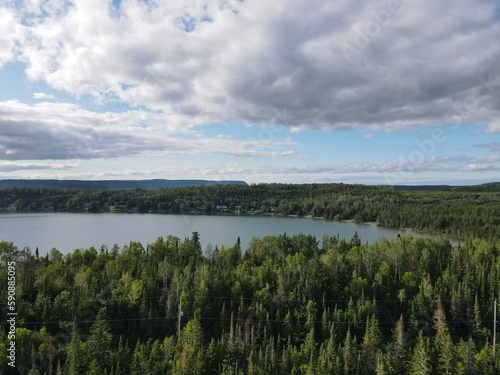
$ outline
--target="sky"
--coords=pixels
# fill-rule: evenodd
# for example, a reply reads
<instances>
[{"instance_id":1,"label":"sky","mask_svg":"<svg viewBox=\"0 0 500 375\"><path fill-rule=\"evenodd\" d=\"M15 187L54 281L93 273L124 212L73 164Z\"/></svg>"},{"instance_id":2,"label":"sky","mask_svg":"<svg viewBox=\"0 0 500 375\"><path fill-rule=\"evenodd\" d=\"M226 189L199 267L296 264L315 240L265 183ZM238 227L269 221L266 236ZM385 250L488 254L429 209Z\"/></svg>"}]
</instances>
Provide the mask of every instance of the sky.
<instances>
[{"instance_id":1,"label":"sky","mask_svg":"<svg viewBox=\"0 0 500 375\"><path fill-rule=\"evenodd\" d=\"M327 0L175 0L10 0L0 0L0 179L186 179L243 180L249 183L281 182L285 183L334 182L370 184L474 184L500 180L500 2L496 0Z\"/></svg>"}]
</instances>

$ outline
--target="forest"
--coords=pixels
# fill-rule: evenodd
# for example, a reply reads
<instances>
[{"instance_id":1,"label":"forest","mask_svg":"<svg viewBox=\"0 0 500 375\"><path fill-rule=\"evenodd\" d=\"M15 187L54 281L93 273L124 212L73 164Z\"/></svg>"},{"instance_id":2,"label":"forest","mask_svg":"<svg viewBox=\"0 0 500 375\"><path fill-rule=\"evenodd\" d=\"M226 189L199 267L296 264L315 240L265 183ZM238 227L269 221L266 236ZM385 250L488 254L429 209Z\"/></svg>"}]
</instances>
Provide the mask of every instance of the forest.
<instances>
[{"instance_id":1,"label":"forest","mask_svg":"<svg viewBox=\"0 0 500 375\"><path fill-rule=\"evenodd\" d=\"M443 236L439 239L404 237L367 244L356 233L349 241L335 236L284 235L254 238L246 249L236 236L233 246L220 247L210 245L202 249L198 232L186 239L170 234L147 243L132 242L124 247L77 249L66 255L55 248L42 257L37 249L19 248L12 242L0 242L0 299L3 311L10 307L8 276L15 264L16 346L16 370L8 367L9 325L4 321L0 336L0 369L26 375L127 374L197 374L202 375L335 374L358 375L385 374L500 374L500 361L494 341L494 306L500 298L500 190L498 183L473 187L438 187L430 189L336 184L277 184L237 185L232 184L160 189L70 189L16 188L0 189L0 210L4 212L116 212L231 215L280 215L375 223L388 227L403 227ZM446 236L463 240L461 245L453 247Z\"/></svg>"},{"instance_id":2,"label":"forest","mask_svg":"<svg viewBox=\"0 0 500 375\"><path fill-rule=\"evenodd\" d=\"M192 237L181 239L172 235L160 237L148 244L134 242L122 247L77 249L65 256L54 248L44 257L28 248L18 249L12 242L0 242L0 299L3 311L7 304L7 264L15 261L17 322L16 337L17 369L11 373L68 375L171 374L262 374L354 374L466 374L495 375L500 373L500 357L493 344L494 304L500 297L500 242L469 238L462 246L453 247L447 240L404 237L367 244L356 233L349 241L330 235L320 239L305 235L254 238L247 249L242 249L239 239L235 237L233 246L201 248L199 234L193 231ZM6 369L7 326L0 333L0 367ZM373 196L399 197L395 192L374 189Z\"/></svg>"},{"instance_id":3,"label":"forest","mask_svg":"<svg viewBox=\"0 0 500 375\"><path fill-rule=\"evenodd\" d=\"M271 184L237 185L229 184L159 189L103 189L99 190L69 189L17 188L0 189L0 211L17 212L42 212L59 211L82 212L120 212L194 214L218 214L308 216L330 220L350 220L359 223L373 223L392 228L407 228L432 234L439 234L462 240L477 238L493 241L500 241L500 184L489 184L467 187L444 187L431 189L412 187L393 188L385 186L375 186L340 184Z\"/></svg>"}]
</instances>

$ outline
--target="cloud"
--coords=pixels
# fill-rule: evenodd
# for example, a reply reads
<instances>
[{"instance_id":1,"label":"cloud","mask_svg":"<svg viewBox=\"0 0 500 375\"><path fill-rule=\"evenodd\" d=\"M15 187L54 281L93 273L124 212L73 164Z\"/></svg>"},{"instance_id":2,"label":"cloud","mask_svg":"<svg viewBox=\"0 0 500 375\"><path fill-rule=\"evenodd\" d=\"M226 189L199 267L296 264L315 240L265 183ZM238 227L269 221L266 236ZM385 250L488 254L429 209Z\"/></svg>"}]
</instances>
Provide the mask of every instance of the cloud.
<instances>
[{"instance_id":1,"label":"cloud","mask_svg":"<svg viewBox=\"0 0 500 375\"><path fill-rule=\"evenodd\" d=\"M500 151L500 142L494 142L492 143L479 144L475 147L487 149L491 151L492 152L496 152Z\"/></svg>"},{"instance_id":2,"label":"cloud","mask_svg":"<svg viewBox=\"0 0 500 375\"><path fill-rule=\"evenodd\" d=\"M52 164L46 163L0 163L0 172L20 171L29 169L42 171L38 174L30 173L30 178L53 178L53 174L42 173L46 170L56 170L61 171L60 178L89 179L144 178L188 178L192 177L219 180L226 180L243 179L249 182L257 182L264 176L275 182L289 182L292 178L293 182L329 182L327 181L394 184L407 183L448 183L456 180L453 176L460 172L461 178L460 184L477 183L499 180L491 176L500 171L500 155L491 154L483 158L471 157L459 155L429 158L418 162L401 162L318 164L295 164L283 162L278 165L265 162L253 163L251 159L236 159L220 165L201 165L197 166L175 165L164 166L154 165L146 166L139 169L126 168L122 169L103 170L94 172L82 172L76 169L77 164L65 163Z\"/></svg>"},{"instance_id":3,"label":"cloud","mask_svg":"<svg viewBox=\"0 0 500 375\"><path fill-rule=\"evenodd\" d=\"M498 124L500 85L500 45L497 41L500 30L497 2L493 0L402 1L400 7L390 8L387 1L323 1L279 0L270 2L226 0L202 2L184 1L125 1L115 8L105 1L89 0L39 2L32 0L16 15L13 10L1 9L0 64L13 58L15 48L17 58L26 63L27 79L44 81L54 88L78 95L90 94L102 102L118 101L163 112L171 126L196 126L208 123L241 121L256 124L280 123L295 129L318 129L399 130L421 125L436 125L454 123L487 124L489 132L500 132ZM287 108L287 118L276 118L276 109ZM353 51L346 59L345 46Z\"/></svg>"},{"instance_id":4,"label":"cloud","mask_svg":"<svg viewBox=\"0 0 500 375\"><path fill-rule=\"evenodd\" d=\"M15 60L15 44L23 39L23 28L19 17L14 10L1 2L0 5L0 68L6 63Z\"/></svg>"},{"instance_id":5,"label":"cloud","mask_svg":"<svg viewBox=\"0 0 500 375\"><path fill-rule=\"evenodd\" d=\"M0 172L4 173L5 172L9 172L31 170L39 170L64 171L76 168L79 165L75 164L63 164L57 163L59 164L37 163L24 163L0 162Z\"/></svg>"},{"instance_id":6,"label":"cloud","mask_svg":"<svg viewBox=\"0 0 500 375\"><path fill-rule=\"evenodd\" d=\"M165 122L164 114L133 110L119 113L111 112L100 113L89 111L72 104L42 102L32 106L14 101L0 102L0 160L58 160L115 158L138 155L181 154L189 155L204 154L212 154L225 155L242 158L259 157L269 158L286 157L296 152L288 147L296 145L289 139L276 139L271 140L251 139L243 140L214 137L206 137L201 133L194 133L184 129L182 134L180 129L171 129Z\"/></svg>"},{"instance_id":7,"label":"cloud","mask_svg":"<svg viewBox=\"0 0 500 375\"><path fill-rule=\"evenodd\" d=\"M44 93L37 92L33 94L33 98L35 99L42 100L50 100L54 99L53 95L45 93Z\"/></svg>"},{"instance_id":8,"label":"cloud","mask_svg":"<svg viewBox=\"0 0 500 375\"><path fill-rule=\"evenodd\" d=\"M442 173L465 172L489 172L500 171L500 155L490 155L485 158L458 156L434 157L415 162L399 161L401 162L359 163L348 163L324 165L312 165L306 164L302 165L292 164L285 165L241 164L235 166L230 170L234 174L259 174L266 173L280 175L288 175L292 174L299 175L308 175L315 176L323 174L336 175L344 175L368 173L373 174L392 175L399 178L406 179L412 179L411 177L419 174L431 172ZM220 168L206 169L204 173L215 174L219 173Z\"/></svg>"}]
</instances>

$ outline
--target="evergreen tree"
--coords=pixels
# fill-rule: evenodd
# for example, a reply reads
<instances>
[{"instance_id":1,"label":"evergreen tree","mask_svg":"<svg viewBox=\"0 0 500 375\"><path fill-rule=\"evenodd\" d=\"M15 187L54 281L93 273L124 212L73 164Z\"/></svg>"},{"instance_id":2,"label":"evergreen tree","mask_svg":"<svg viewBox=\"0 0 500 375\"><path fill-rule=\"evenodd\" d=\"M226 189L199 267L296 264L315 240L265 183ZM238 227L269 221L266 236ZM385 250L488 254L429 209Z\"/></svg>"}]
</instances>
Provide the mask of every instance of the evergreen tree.
<instances>
[{"instance_id":1,"label":"evergreen tree","mask_svg":"<svg viewBox=\"0 0 500 375\"><path fill-rule=\"evenodd\" d=\"M428 340L424 338L423 333L420 331L418 335L417 341L408 365L410 375L428 375L432 374L431 357L430 357Z\"/></svg>"},{"instance_id":2,"label":"evergreen tree","mask_svg":"<svg viewBox=\"0 0 500 375\"><path fill-rule=\"evenodd\" d=\"M85 356L82 348L82 344L80 340L78 335L76 322L74 321L72 326L71 339L67 347L67 356L66 363L65 367L67 370L68 375L77 375L81 374L84 363Z\"/></svg>"},{"instance_id":3,"label":"evergreen tree","mask_svg":"<svg viewBox=\"0 0 500 375\"><path fill-rule=\"evenodd\" d=\"M106 308L101 308L98 312L92 325L90 331L90 336L86 343L88 358L95 360L97 367L98 368L103 371L109 365L110 361L109 362L110 357L112 337L110 326L106 319Z\"/></svg>"},{"instance_id":4,"label":"evergreen tree","mask_svg":"<svg viewBox=\"0 0 500 375\"><path fill-rule=\"evenodd\" d=\"M367 374L372 374L375 372L377 363L377 356L380 351L381 334L376 317L373 315L368 319L367 317L365 332L362 345L364 373Z\"/></svg>"},{"instance_id":5,"label":"evergreen tree","mask_svg":"<svg viewBox=\"0 0 500 375\"><path fill-rule=\"evenodd\" d=\"M350 328L349 328L344 342L343 349L343 360L344 364L343 367L343 371L344 375L350 375L355 374L356 364L356 359L357 355L354 341L352 338Z\"/></svg>"},{"instance_id":6,"label":"evergreen tree","mask_svg":"<svg viewBox=\"0 0 500 375\"><path fill-rule=\"evenodd\" d=\"M90 364L89 369L86 373L86 375L102 375L103 373L103 371L99 365L96 359L93 359Z\"/></svg>"},{"instance_id":7,"label":"evergreen tree","mask_svg":"<svg viewBox=\"0 0 500 375\"><path fill-rule=\"evenodd\" d=\"M433 328L436 330L435 345L438 361L438 369L441 374L450 375L456 373L456 355L454 345L451 338L447 324L444 308L443 309L441 298L439 297L436 309L433 316Z\"/></svg>"},{"instance_id":8,"label":"evergreen tree","mask_svg":"<svg viewBox=\"0 0 500 375\"><path fill-rule=\"evenodd\" d=\"M180 341L182 350L181 357L181 361L180 361L183 374L197 375L202 373L203 363L203 332L199 318L199 311L197 310L193 319L188 322L183 330Z\"/></svg>"},{"instance_id":9,"label":"evergreen tree","mask_svg":"<svg viewBox=\"0 0 500 375\"><path fill-rule=\"evenodd\" d=\"M403 315L401 315L392 333L392 341L389 348L389 358L388 365L390 373L396 375L405 373L406 353L407 347L406 343L406 339L404 329L404 322Z\"/></svg>"}]
</instances>

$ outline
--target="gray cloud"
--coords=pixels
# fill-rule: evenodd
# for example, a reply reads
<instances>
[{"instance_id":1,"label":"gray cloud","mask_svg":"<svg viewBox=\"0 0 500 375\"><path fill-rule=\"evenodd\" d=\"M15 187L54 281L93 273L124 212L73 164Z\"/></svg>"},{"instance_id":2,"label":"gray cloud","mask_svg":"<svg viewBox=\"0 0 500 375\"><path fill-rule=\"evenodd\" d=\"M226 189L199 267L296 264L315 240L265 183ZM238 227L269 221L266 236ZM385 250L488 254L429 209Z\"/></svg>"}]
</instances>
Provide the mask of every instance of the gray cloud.
<instances>
[{"instance_id":1,"label":"gray cloud","mask_svg":"<svg viewBox=\"0 0 500 375\"><path fill-rule=\"evenodd\" d=\"M499 152L500 150L500 142L494 142L492 143L479 144L475 147L487 149L491 151L492 152Z\"/></svg>"},{"instance_id":2,"label":"gray cloud","mask_svg":"<svg viewBox=\"0 0 500 375\"><path fill-rule=\"evenodd\" d=\"M74 105L44 102L31 106L12 101L0 103L0 160L57 160L118 158L128 156L164 154L218 154L242 158L257 157L275 158L287 156L296 152L289 147L296 145L290 139L277 139L270 141L257 139L239 140L221 137L204 137L202 133L190 132L174 135L175 130L163 127L165 115L148 113L140 110L117 113L94 113Z\"/></svg>"},{"instance_id":3,"label":"gray cloud","mask_svg":"<svg viewBox=\"0 0 500 375\"><path fill-rule=\"evenodd\" d=\"M113 10L103 1L89 0L61 10L33 8L18 16L29 20L15 36L7 30L7 47L0 47L0 64L3 55L11 57L14 41L24 35L17 49L18 58L27 63L27 77L33 80L44 80L51 86L77 95L90 94L104 101L111 99L164 112L168 123L174 127L195 126L216 121L239 121L268 125L276 109L287 108L288 117L279 121L295 129L403 129L418 125L437 125L445 123L465 123L488 124L488 132L500 132L497 120L500 113L500 45L497 40L500 33L500 23L496 0L435 1L431 0L390 2L384 0L370 1L320 1L282 0L264 3L256 1L210 1L206 3L156 1L154 8L141 1L122 2L119 8Z\"/></svg>"},{"instance_id":4,"label":"gray cloud","mask_svg":"<svg viewBox=\"0 0 500 375\"><path fill-rule=\"evenodd\" d=\"M28 170L37 170L64 171L73 169L77 167L77 164L59 164L37 163L18 163L0 162L0 172L4 173L7 172L23 171Z\"/></svg>"}]
</instances>

